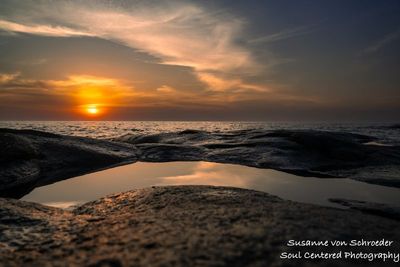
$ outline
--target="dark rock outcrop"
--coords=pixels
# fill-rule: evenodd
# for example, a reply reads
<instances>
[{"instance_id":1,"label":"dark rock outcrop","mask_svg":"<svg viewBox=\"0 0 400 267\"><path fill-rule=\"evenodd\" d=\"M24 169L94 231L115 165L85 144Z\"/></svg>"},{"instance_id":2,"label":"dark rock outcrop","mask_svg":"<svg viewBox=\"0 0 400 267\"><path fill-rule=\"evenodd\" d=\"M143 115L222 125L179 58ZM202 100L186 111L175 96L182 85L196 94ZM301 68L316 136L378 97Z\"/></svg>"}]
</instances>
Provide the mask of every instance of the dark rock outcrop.
<instances>
[{"instance_id":1,"label":"dark rock outcrop","mask_svg":"<svg viewBox=\"0 0 400 267\"><path fill-rule=\"evenodd\" d=\"M368 252L398 252L400 236L397 221L362 213L358 211L327 208L281 200L268 194L249 190L225 187L195 186L179 186L177 187L156 187L117 194L86 204L71 211L67 211L22 201L7 199L0 199L0 266L273 266L371 266L381 266L382 261L378 259L371 263L366 260L285 260L278 258L281 252L309 251L309 252L346 250ZM396 242L390 247L302 247L286 247L288 240L379 240L384 238ZM384 266L397 266L392 261L387 260Z\"/></svg>"},{"instance_id":2,"label":"dark rock outcrop","mask_svg":"<svg viewBox=\"0 0 400 267\"><path fill-rule=\"evenodd\" d=\"M136 160L136 150L133 145L79 137L71 137L30 130L22 130L0 129L0 145L1 149L0 160L0 196L7 196L16 197L24 195L36 186L53 182L100 169L124 162Z\"/></svg>"}]
</instances>

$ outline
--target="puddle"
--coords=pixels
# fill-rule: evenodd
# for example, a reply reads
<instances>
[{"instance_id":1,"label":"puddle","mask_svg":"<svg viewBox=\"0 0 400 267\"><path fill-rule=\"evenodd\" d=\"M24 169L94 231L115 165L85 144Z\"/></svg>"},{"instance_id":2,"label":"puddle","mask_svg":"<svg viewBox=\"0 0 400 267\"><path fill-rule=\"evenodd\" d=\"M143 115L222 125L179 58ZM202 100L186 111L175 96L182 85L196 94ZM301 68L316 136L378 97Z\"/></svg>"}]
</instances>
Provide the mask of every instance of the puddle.
<instances>
[{"instance_id":1,"label":"puddle","mask_svg":"<svg viewBox=\"0 0 400 267\"><path fill-rule=\"evenodd\" d=\"M97 199L110 194L157 185L205 185L230 186L257 190L266 192L282 198L299 202L316 204L326 206L343 207L337 204L329 202L328 198L342 198L398 205L400 198L400 189L369 184L349 179L300 177L295 175L268 169L260 169L238 165L203 162L178 162L156 163L138 162L133 164L117 167L69 179L34 189L32 192L22 198L24 200L62 208L80 204Z\"/></svg>"}]
</instances>

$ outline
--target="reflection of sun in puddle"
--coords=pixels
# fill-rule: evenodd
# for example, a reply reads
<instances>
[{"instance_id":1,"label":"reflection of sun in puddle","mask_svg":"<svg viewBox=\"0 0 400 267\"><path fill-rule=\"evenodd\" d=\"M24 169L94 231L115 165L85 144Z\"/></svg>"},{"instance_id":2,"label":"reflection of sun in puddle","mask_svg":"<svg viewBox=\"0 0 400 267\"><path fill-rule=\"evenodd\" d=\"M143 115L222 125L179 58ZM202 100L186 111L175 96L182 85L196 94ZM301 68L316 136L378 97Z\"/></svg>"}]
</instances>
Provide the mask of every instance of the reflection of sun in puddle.
<instances>
[{"instance_id":1,"label":"reflection of sun in puddle","mask_svg":"<svg viewBox=\"0 0 400 267\"><path fill-rule=\"evenodd\" d=\"M198 162L195 167L196 170L202 170L215 169L215 167L216 163L210 162Z\"/></svg>"}]
</instances>

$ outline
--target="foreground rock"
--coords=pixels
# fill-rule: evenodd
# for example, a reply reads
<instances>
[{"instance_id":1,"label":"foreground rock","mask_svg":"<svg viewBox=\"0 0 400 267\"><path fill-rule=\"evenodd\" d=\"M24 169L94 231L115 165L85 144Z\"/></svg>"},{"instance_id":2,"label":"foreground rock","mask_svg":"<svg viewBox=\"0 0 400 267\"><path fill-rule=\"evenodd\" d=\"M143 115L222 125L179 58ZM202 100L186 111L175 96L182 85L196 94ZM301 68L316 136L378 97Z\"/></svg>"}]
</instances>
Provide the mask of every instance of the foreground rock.
<instances>
[{"instance_id":1,"label":"foreground rock","mask_svg":"<svg viewBox=\"0 0 400 267\"><path fill-rule=\"evenodd\" d=\"M348 133L307 130L274 130L268 131L255 129L217 133L212 133L203 131L189 130L173 133L165 133L149 135L126 135L113 140L135 144L140 152L140 161L156 161L199 160L223 163L231 163L257 167L274 169L305 176L328 177L347 177L365 182L396 187L400 187L400 146L383 146L375 142L374 138L363 135Z\"/></svg>"},{"instance_id":2,"label":"foreground rock","mask_svg":"<svg viewBox=\"0 0 400 267\"><path fill-rule=\"evenodd\" d=\"M22 130L0 129L0 145L1 149L0 160L0 196L4 196L17 197L22 196L36 186L53 182L63 179L75 176L123 162L136 160L136 148L132 145L78 137L71 137L30 130Z\"/></svg>"},{"instance_id":3,"label":"foreground rock","mask_svg":"<svg viewBox=\"0 0 400 267\"><path fill-rule=\"evenodd\" d=\"M360 213L356 211L327 208L285 201L265 193L248 190L223 187L195 186L181 186L177 187L157 187L133 191L114 195L86 204L71 211L67 211L16 200L0 199L0 266L256 266L367 266L368 260L283 260L279 258L280 252L311 251L319 251L314 247L300 248L286 247L287 240L350 240L354 239L375 240L384 238L396 242L390 247L372 247L340 248L345 250L369 252L386 251L398 252L400 236L397 221ZM340 249L327 247L322 250L332 252ZM380 260L375 260L371 265L382 266ZM390 259L384 266L395 265Z\"/></svg>"}]
</instances>

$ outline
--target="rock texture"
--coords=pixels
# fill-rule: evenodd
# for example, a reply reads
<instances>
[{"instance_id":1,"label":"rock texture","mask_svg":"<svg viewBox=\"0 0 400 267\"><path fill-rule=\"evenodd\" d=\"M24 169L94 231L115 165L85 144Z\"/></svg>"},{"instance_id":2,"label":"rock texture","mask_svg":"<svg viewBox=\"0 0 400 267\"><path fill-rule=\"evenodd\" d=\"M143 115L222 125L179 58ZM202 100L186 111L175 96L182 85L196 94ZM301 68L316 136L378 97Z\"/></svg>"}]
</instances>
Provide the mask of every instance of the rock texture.
<instances>
[{"instance_id":1,"label":"rock texture","mask_svg":"<svg viewBox=\"0 0 400 267\"><path fill-rule=\"evenodd\" d=\"M362 201L356 200L340 199L334 198L336 199L330 199L330 201L344 206L353 209L358 210L363 212L385 217L400 221L400 206L393 206L385 204Z\"/></svg>"},{"instance_id":2,"label":"rock texture","mask_svg":"<svg viewBox=\"0 0 400 267\"><path fill-rule=\"evenodd\" d=\"M68 178L114 165L119 163L136 160L136 150L133 145L93 139L77 137L70 137L43 132L30 130L22 130L0 129L0 145L1 149L0 160L0 196L5 197L17 197L22 196L28 192L37 185L51 183L63 179Z\"/></svg>"},{"instance_id":3,"label":"rock texture","mask_svg":"<svg viewBox=\"0 0 400 267\"><path fill-rule=\"evenodd\" d=\"M366 260L351 261L347 260L336 261L328 260L283 260L279 258L281 252L295 252L298 248L287 248L286 243L290 240L348 240L355 239L373 240L385 238L396 241L393 247L358 248L363 252L378 251L399 252L400 234L397 221L360 213L352 210L341 210L297 203L283 200L265 193L248 190L224 187L196 186L180 186L176 187L156 187L117 194L86 204L71 211L67 211L26 202L8 199L0 199L0 266L355 266L382 266L379 260L370 265ZM319 251L314 247L307 247L307 251ZM396 265L389 261L384 266ZM336 251L331 248L325 248L324 251Z\"/></svg>"},{"instance_id":4,"label":"rock texture","mask_svg":"<svg viewBox=\"0 0 400 267\"><path fill-rule=\"evenodd\" d=\"M396 187L400 187L400 146L373 145L374 138L362 135L347 133L306 130L276 130L272 131L248 130L225 132L209 132L193 130L149 135L127 135L111 140L99 140L87 138L66 136L30 130L0 129L0 146L2 150L0 157L0 197L21 197L36 186L43 185L104 168L138 160L158 162L177 161L193 161L197 160L224 163L231 163L279 170L303 176L328 177L347 177L365 182Z\"/></svg>"},{"instance_id":5,"label":"rock texture","mask_svg":"<svg viewBox=\"0 0 400 267\"><path fill-rule=\"evenodd\" d=\"M212 133L203 131L189 130L179 132L148 135L127 135L113 140L133 144L139 149L139 157L141 161L201 160L222 163L231 163L257 167L275 169L304 176L327 177L347 177L365 182L396 187L400 187L400 146L387 146L373 145L374 138L363 135L348 133L307 130L279 130L263 131L255 129L228 132Z\"/></svg>"}]
</instances>

